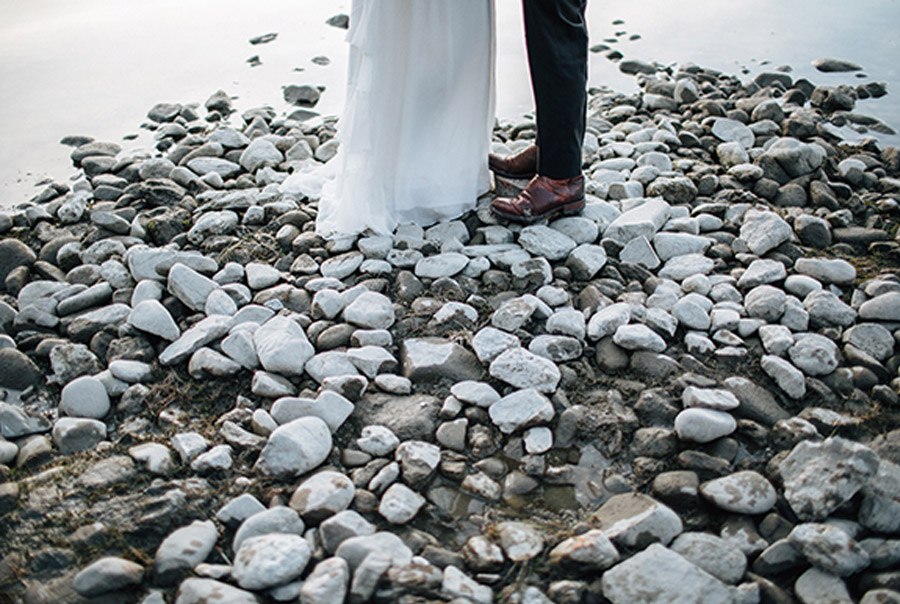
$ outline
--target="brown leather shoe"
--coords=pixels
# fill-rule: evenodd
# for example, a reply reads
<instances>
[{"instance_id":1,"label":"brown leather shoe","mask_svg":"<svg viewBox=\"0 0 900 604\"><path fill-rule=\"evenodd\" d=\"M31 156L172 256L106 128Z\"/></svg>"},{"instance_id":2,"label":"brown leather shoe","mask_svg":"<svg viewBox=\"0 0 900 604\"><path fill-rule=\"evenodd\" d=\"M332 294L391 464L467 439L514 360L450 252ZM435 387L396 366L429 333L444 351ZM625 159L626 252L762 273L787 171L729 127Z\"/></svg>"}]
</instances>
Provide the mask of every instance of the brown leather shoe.
<instances>
[{"instance_id":1,"label":"brown leather shoe","mask_svg":"<svg viewBox=\"0 0 900 604\"><path fill-rule=\"evenodd\" d=\"M532 144L521 151L510 156L504 157L494 154L489 154L489 169L499 176L514 179L530 179L536 175L537 167L538 149L536 145Z\"/></svg>"},{"instance_id":2,"label":"brown leather shoe","mask_svg":"<svg viewBox=\"0 0 900 604\"><path fill-rule=\"evenodd\" d=\"M496 198L491 205L492 212L498 216L514 222L531 223L561 214L577 214L585 207L584 176L580 175L570 179L556 180L538 175L533 178L522 192L514 198Z\"/></svg>"}]
</instances>

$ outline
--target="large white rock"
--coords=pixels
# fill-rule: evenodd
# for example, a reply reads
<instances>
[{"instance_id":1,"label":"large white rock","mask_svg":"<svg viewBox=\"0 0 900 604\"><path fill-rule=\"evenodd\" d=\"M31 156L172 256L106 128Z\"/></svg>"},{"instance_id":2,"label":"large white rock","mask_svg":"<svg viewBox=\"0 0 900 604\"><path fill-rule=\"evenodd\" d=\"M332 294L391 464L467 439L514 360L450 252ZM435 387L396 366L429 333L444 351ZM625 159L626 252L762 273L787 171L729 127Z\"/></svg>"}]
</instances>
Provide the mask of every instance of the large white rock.
<instances>
[{"instance_id":1,"label":"large white rock","mask_svg":"<svg viewBox=\"0 0 900 604\"><path fill-rule=\"evenodd\" d=\"M524 389L510 394L491 405L488 410L492 421L502 432L508 434L533 425L547 423L554 417L555 412L552 404L546 397L536 390L532 389Z\"/></svg>"},{"instance_id":2,"label":"large white rock","mask_svg":"<svg viewBox=\"0 0 900 604\"><path fill-rule=\"evenodd\" d=\"M734 602L731 591L724 583L688 561L680 555L658 544L653 544L645 550L604 573L602 579L603 595L614 604L628 604L657 602L671 604L730 604Z\"/></svg>"},{"instance_id":3,"label":"large white rock","mask_svg":"<svg viewBox=\"0 0 900 604\"><path fill-rule=\"evenodd\" d=\"M672 509L648 496L634 493L611 496L591 517L591 524L598 527L617 545L630 549L641 549L652 543L669 544L684 528L680 518Z\"/></svg>"},{"instance_id":4,"label":"large white rock","mask_svg":"<svg viewBox=\"0 0 900 604\"><path fill-rule=\"evenodd\" d=\"M158 301L151 299L138 303L132 310L128 317L127 322L139 330L158 336L169 341L175 341L180 335L180 329L166 308Z\"/></svg>"},{"instance_id":5,"label":"large white rock","mask_svg":"<svg viewBox=\"0 0 900 604\"><path fill-rule=\"evenodd\" d=\"M189 308L196 311L204 311L206 300L212 291L218 289L218 284L194 270L180 263L176 263L169 271L167 289L177 298Z\"/></svg>"},{"instance_id":6,"label":"large white rock","mask_svg":"<svg viewBox=\"0 0 900 604\"><path fill-rule=\"evenodd\" d=\"M217 602L232 604L259 604L257 597L252 593L212 579L192 578L187 579L180 584L174 604L208 604L212 602Z\"/></svg>"},{"instance_id":7,"label":"large white rock","mask_svg":"<svg viewBox=\"0 0 900 604\"><path fill-rule=\"evenodd\" d=\"M671 210L670 205L661 199L648 199L646 202L622 214L610 223L603 235L604 239L609 239L623 246L635 237L642 236L652 238L655 233L660 230L669 218Z\"/></svg>"},{"instance_id":8,"label":"large white rock","mask_svg":"<svg viewBox=\"0 0 900 604\"><path fill-rule=\"evenodd\" d=\"M529 252L534 255L553 261L564 259L576 246L576 242L560 231L543 225L532 225L524 228L519 235L518 243Z\"/></svg>"},{"instance_id":9,"label":"large white rock","mask_svg":"<svg viewBox=\"0 0 900 604\"><path fill-rule=\"evenodd\" d=\"M806 520L822 520L851 498L875 476L879 466L879 457L866 446L836 436L822 442L804 441L795 446L789 455L778 465L784 484L785 498L799 518Z\"/></svg>"},{"instance_id":10,"label":"large white rock","mask_svg":"<svg viewBox=\"0 0 900 604\"><path fill-rule=\"evenodd\" d=\"M63 388L59 408L61 412L68 416L95 419L102 419L110 411L110 401L107 391L102 382L95 377L89 376L81 376L72 381Z\"/></svg>"},{"instance_id":11,"label":"large white rock","mask_svg":"<svg viewBox=\"0 0 900 604\"><path fill-rule=\"evenodd\" d=\"M266 371L291 376L299 376L303 375L306 362L314 355L314 349L300 325L288 317L282 316L275 316L258 328L254 333L254 342L260 362Z\"/></svg>"},{"instance_id":12,"label":"large white rock","mask_svg":"<svg viewBox=\"0 0 900 604\"><path fill-rule=\"evenodd\" d=\"M792 239L793 232L789 224L778 215L770 211L762 211L751 209L745 213L740 231L740 237L746 242L749 249L755 254L760 256Z\"/></svg>"},{"instance_id":13,"label":"large white rock","mask_svg":"<svg viewBox=\"0 0 900 604\"><path fill-rule=\"evenodd\" d=\"M387 329L392 326L395 320L395 314L391 300L385 295L375 292L367 291L359 296L344 309L344 319L353 324L366 329Z\"/></svg>"},{"instance_id":14,"label":"large white rock","mask_svg":"<svg viewBox=\"0 0 900 604\"><path fill-rule=\"evenodd\" d=\"M732 415L728 413L711 409L697 408L689 408L680 412L675 420L675 431L680 439L693 442L706 443L728 435L735 431L737 426L736 421Z\"/></svg>"},{"instance_id":15,"label":"large white rock","mask_svg":"<svg viewBox=\"0 0 900 604\"><path fill-rule=\"evenodd\" d=\"M561 374L556 364L523 348L514 348L503 353L492 362L489 369L491 376L517 388L524 389L533 388L541 392L550 393L555 391L561 378Z\"/></svg>"},{"instance_id":16,"label":"large white rock","mask_svg":"<svg viewBox=\"0 0 900 604\"><path fill-rule=\"evenodd\" d=\"M755 471L743 471L712 480L702 484L700 490L702 495L721 509L738 514L755 515L767 512L774 507L777 497L775 489L765 477Z\"/></svg>"},{"instance_id":17,"label":"large white rock","mask_svg":"<svg viewBox=\"0 0 900 604\"><path fill-rule=\"evenodd\" d=\"M215 545L218 535L214 523L210 521L195 521L189 525L178 529L165 538L156 551L155 560L155 569L157 577L164 582L180 574L191 570L206 559Z\"/></svg>"},{"instance_id":18,"label":"large white rock","mask_svg":"<svg viewBox=\"0 0 900 604\"><path fill-rule=\"evenodd\" d=\"M330 454L332 443L331 431L326 423L318 417L303 417L279 427L271 434L267 443L260 455L255 467L259 471L266 475L287 478L298 476L310 471L320 465Z\"/></svg>"},{"instance_id":19,"label":"large white rock","mask_svg":"<svg viewBox=\"0 0 900 604\"><path fill-rule=\"evenodd\" d=\"M300 535L275 533L245 539L236 554L232 570L232 575L240 587L252 590L263 590L289 583L301 575L310 560L313 547Z\"/></svg>"}]
</instances>

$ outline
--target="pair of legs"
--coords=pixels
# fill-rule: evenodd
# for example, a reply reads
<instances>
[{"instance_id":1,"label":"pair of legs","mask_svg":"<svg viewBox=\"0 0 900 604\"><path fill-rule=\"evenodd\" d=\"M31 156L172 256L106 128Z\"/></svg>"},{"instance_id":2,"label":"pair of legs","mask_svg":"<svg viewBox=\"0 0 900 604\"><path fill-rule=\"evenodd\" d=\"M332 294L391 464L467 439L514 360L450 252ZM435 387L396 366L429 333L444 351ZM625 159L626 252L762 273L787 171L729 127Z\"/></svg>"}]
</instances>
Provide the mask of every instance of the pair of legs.
<instances>
[{"instance_id":1,"label":"pair of legs","mask_svg":"<svg viewBox=\"0 0 900 604\"><path fill-rule=\"evenodd\" d=\"M517 198L495 200L492 206L495 213L508 219L529 222L563 212L568 213L580 211L584 205L584 183L582 173L582 146L586 120L588 34L584 16L587 0L523 0L527 49L536 108L537 136L536 144L509 158L490 157L491 168L499 175L516 178L534 178Z\"/></svg>"}]
</instances>

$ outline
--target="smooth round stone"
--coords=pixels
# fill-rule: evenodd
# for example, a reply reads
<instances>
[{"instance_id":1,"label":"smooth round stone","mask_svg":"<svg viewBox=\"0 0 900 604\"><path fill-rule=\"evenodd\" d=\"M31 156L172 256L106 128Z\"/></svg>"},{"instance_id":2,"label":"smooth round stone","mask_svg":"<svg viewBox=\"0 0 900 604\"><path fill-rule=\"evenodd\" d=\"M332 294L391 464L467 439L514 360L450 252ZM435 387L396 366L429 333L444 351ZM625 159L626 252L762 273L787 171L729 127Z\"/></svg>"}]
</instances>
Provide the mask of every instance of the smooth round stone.
<instances>
[{"instance_id":1,"label":"smooth round stone","mask_svg":"<svg viewBox=\"0 0 900 604\"><path fill-rule=\"evenodd\" d=\"M493 387L483 382L471 381L464 381L454 384L451 388L451 394L463 403L473 404L484 408L488 408L502 398Z\"/></svg>"},{"instance_id":2,"label":"smooth round stone","mask_svg":"<svg viewBox=\"0 0 900 604\"><path fill-rule=\"evenodd\" d=\"M447 252L449 253L440 254L423 258L416 263L415 272L416 276L423 278L437 279L444 277L451 277L463 271L469 262L469 258L464 255L456 252Z\"/></svg>"},{"instance_id":3,"label":"smooth round stone","mask_svg":"<svg viewBox=\"0 0 900 604\"><path fill-rule=\"evenodd\" d=\"M240 587L252 590L261 590L287 584L301 575L311 558L312 548L301 535L276 533L249 538L243 541L235 557L232 574Z\"/></svg>"},{"instance_id":4,"label":"smooth round stone","mask_svg":"<svg viewBox=\"0 0 900 604\"><path fill-rule=\"evenodd\" d=\"M717 118L713 124L712 131L716 137L725 142L739 142L743 148L748 149L752 148L755 140L755 136L751 130L745 125L739 121L727 118Z\"/></svg>"},{"instance_id":5,"label":"smooth round stone","mask_svg":"<svg viewBox=\"0 0 900 604\"><path fill-rule=\"evenodd\" d=\"M318 473L306 480L295 490L290 501L290 506L294 509L305 519L321 520L346 509L352 501L356 490L350 478L338 472L332 471L324 471Z\"/></svg>"},{"instance_id":6,"label":"smooth round stone","mask_svg":"<svg viewBox=\"0 0 900 604\"><path fill-rule=\"evenodd\" d=\"M637 351L646 350L659 353L664 352L667 347L665 340L654 331L642 324L630 324L618 327L613 336L613 342L622 348L632 351Z\"/></svg>"},{"instance_id":7,"label":"smooth round stone","mask_svg":"<svg viewBox=\"0 0 900 604\"><path fill-rule=\"evenodd\" d=\"M75 577L72 584L73 588L79 595L90 598L125 588L134 585L139 585L143 579L144 570L141 565L125 559L114 557L104 557L94 562L79 572Z\"/></svg>"},{"instance_id":8,"label":"smooth round stone","mask_svg":"<svg viewBox=\"0 0 900 604\"><path fill-rule=\"evenodd\" d=\"M727 511L740 514L755 515L765 513L774 507L777 497L777 493L769 481L759 473L752 471L742 471L704 483L700 486L700 491L703 496L720 508Z\"/></svg>"},{"instance_id":9,"label":"smooth round stone","mask_svg":"<svg viewBox=\"0 0 900 604\"><path fill-rule=\"evenodd\" d=\"M839 365L839 354L837 345L827 337L817 334L809 333L798 335L794 344L787 352L794 365L808 375L813 376L826 375L832 373Z\"/></svg>"},{"instance_id":10,"label":"smooth round stone","mask_svg":"<svg viewBox=\"0 0 900 604\"><path fill-rule=\"evenodd\" d=\"M110 402L108 394L102 382L93 376L82 376L72 381L63 388L61 396L60 411L68 416L95 419L102 419L110 411Z\"/></svg>"},{"instance_id":11,"label":"smooth round stone","mask_svg":"<svg viewBox=\"0 0 900 604\"><path fill-rule=\"evenodd\" d=\"M711 442L734 432L737 426L736 421L729 413L709 409L691 408L680 412L675 420L675 430L678 436L682 440L701 443Z\"/></svg>"},{"instance_id":12,"label":"smooth round stone","mask_svg":"<svg viewBox=\"0 0 900 604\"><path fill-rule=\"evenodd\" d=\"M900 291L892 291L877 296L863 303L859 309L859 318L866 320L873 320L895 322L900 322Z\"/></svg>"},{"instance_id":13,"label":"smooth round stone","mask_svg":"<svg viewBox=\"0 0 900 604\"><path fill-rule=\"evenodd\" d=\"M784 286L785 291L796 296L803 300L808 294L822 289L822 284L811 277L804 275L790 275L785 279Z\"/></svg>"},{"instance_id":14,"label":"smooth round stone","mask_svg":"<svg viewBox=\"0 0 900 604\"><path fill-rule=\"evenodd\" d=\"M180 329L166 308L157 299L145 299L137 304L132 310L127 319L128 323L140 330L160 337L170 341L177 340L181 333Z\"/></svg>"},{"instance_id":15,"label":"smooth round stone","mask_svg":"<svg viewBox=\"0 0 900 604\"><path fill-rule=\"evenodd\" d=\"M696 407L728 411L727 410L735 409L741 405L738 400L731 391L720 389L708 389L689 386L682 392L682 401L685 408Z\"/></svg>"},{"instance_id":16,"label":"smooth round stone","mask_svg":"<svg viewBox=\"0 0 900 604\"><path fill-rule=\"evenodd\" d=\"M42 373L35 363L25 354L14 348L0 348L0 387L23 390L42 381Z\"/></svg>"},{"instance_id":17,"label":"smooth round stone","mask_svg":"<svg viewBox=\"0 0 900 604\"><path fill-rule=\"evenodd\" d=\"M823 283L831 283L839 285L850 285L856 280L856 270L849 262L839 259L811 258L800 258L795 261L794 267L795 271L813 278Z\"/></svg>"},{"instance_id":18,"label":"smooth round stone","mask_svg":"<svg viewBox=\"0 0 900 604\"><path fill-rule=\"evenodd\" d=\"M746 294L744 302L745 307L750 317L760 319L771 322L776 322L784 313L787 302L787 297L783 290L767 285L762 285L753 289Z\"/></svg>"},{"instance_id":19,"label":"smooth round stone","mask_svg":"<svg viewBox=\"0 0 900 604\"><path fill-rule=\"evenodd\" d=\"M255 468L265 475L290 478L308 472L321 464L330 454L332 443L331 432L327 424L319 417L302 417L281 426L272 433L257 462Z\"/></svg>"},{"instance_id":20,"label":"smooth round stone","mask_svg":"<svg viewBox=\"0 0 900 604\"><path fill-rule=\"evenodd\" d=\"M844 342L862 350L882 362L892 355L895 345L894 337L885 327L874 323L861 323L845 331L843 338Z\"/></svg>"},{"instance_id":21,"label":"smooth round stone","mask_svg":"<svg viewBox=\"0 0 900 604\"><path fill-rule=\"evenodd\" d=\"M211 521L201 521L197 520L174 531L165 538L157 549L155 557L155 571L158 578L164 585L182 573L189 571L205 560L215 546L218 535L215 524Z\"/></svg>"},{"instance_id":22,"label":"smooth round stone","mask_svg":"<svg viewBox=\"0 0 900 604\"><path fill-rule=\"evenodd\" d=\"M343 315L345 320L353 324L366 329L387 329L392 326L395 320L395 315L392 303L388 297L376 292L367 291L358 297L344 309Z\"/></svg>"},{"instance_id":23,"label":"smooth round stone","mask_svg":"<svg viewBox=\"0 0 900 604\"><path fill-rule=\"evenodd\" d=\"M199 578L188 578L180 584L175 604L209 604L213 602L219 602L231 604L258 604L259 600L253 593L239 589L228 584L213 579Z\"/></svg>"}]
</instances>

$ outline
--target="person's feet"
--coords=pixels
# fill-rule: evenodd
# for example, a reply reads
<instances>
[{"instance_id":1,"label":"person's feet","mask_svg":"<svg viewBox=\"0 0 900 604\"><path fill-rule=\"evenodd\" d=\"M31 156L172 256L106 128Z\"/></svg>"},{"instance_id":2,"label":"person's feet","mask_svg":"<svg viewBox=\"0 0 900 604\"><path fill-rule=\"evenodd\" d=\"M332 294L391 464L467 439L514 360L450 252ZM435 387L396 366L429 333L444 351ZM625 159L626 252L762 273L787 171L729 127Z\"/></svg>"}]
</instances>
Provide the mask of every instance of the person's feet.
<instances>
[{"instance_id":1,"label":"person's feet","mask_svg":"<svg viewBox=\"0 0 900 604\"><path fill-rule=\"evenodd\" d=\"M499 176L514 179L531 179L536 175L537 167L538 149L536 145L532 144L521 151L513 155L504 157L494 154L489 154L489 169Z\"/></svg>"},{"instance_id":2,"label":"person's feet","mask_svg":"<svg viewBox=\"0 0 900 604\"><path fill-rule=\"evenodd\" d=\"M515 198L496 198L491 205L492 212L498 216L514 222L531 223L561 214L576 214L585 207L584 178L583 174L570 179L557 180L538 175L533 178L526 187Z\"/></svg>"}]
</instances>

